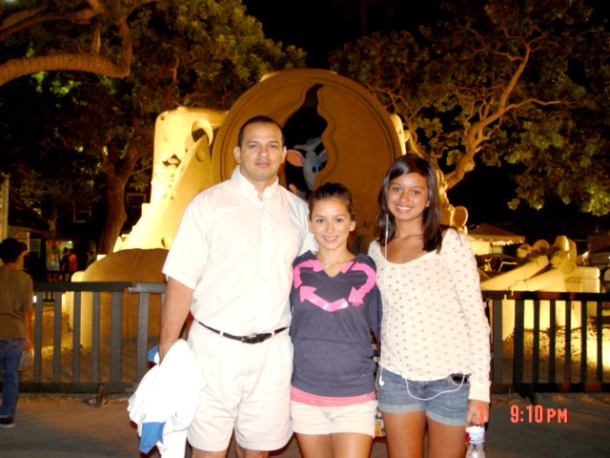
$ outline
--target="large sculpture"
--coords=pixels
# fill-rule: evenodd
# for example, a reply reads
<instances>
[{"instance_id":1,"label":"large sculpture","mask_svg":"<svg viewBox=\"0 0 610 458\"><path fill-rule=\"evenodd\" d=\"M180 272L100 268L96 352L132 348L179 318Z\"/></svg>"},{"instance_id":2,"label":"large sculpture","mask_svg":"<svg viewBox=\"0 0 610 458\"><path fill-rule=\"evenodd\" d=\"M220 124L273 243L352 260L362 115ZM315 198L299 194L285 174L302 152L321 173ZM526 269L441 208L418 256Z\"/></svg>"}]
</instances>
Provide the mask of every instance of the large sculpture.
<instances>
[{"instance_id":1,"label":"large sculpture","mask_svg":"<svg viewBox=\"0 0 610 458\"><path fill-rule=\"evenodd\" d=\"M353 191L359 220L360 236L365 248L373 236L373 222L376 212L376 195L384 173L394 159L402 154L404 145L399 139L393 122L383 106L365 89L353 81L326 70L288 70L271 74L241 96L228 112L182 108L161 114L156 125L151 203L144 207L142 217L129 235L117 242L117 250L134 249L169 248L186 203L200 191L228 177L235 166L233 153L239 128L244 121L257 114L267 114L285 126L299 110L310 110L323 120L325 127L319 138L325 149L325 167L307 175L314 186L327 181L341 181ZM287 148L295 149L305 142L291 143L291 134L287 132ZM305 138L316 138L317 131L307 136L307 125L302 125Z\"/></svg>"},{"instance_id":2,"label":"large sculpture","mask_svg":"<svg viewBox=\"0 0 610 458\"><path fill-rule=\"evenodd\" d=\"M405 153L408 140L398 115L389 115L381 103L364 88L353 81L326 70L299 69L270 73L239 98L229 111L205 109L181 108L160 114L156 122L151 201L142 208L142 216L131 232L117 241L115 252L88 268L82 277L88 281L133 280L155 282L162 280L160 270L187 203L200 191L229 177L236 164L233 153L239 128L250 117L260 114L270 115L284 126L287 148L294 149L312 139L324 149L324 158L310 156L311 161L317 158L319 163L308 172L308 189L329 181L342 182L352 190L358 217L358 237L356 249L364 251L374 237L377 193L385 172L396 157ZM513 271L482 282L482 289L543 289L538 285L561 278L567 286L583 272L580 267L572 270L572 254L560 265L560 254L556 254L557 271L542 272L550 262L546 252ZM465 230L468 214L465 208L450 205L444 187L441 198L443 205L443 223ZM141 269L143 262L128 262L133 255L156 269ZM287 185L285 175L279 175L283 185ZM125 317L124 321L132 322L134 317Z\"/></svg>"},{"instance_id":3,"label":"large sculpture","mask_svg":"<svg viewBox=\"0 0 610 458\"><path fill-rule=\"evenodd\" d=\"M576 244L565 236L557 236L552 245L543 240L537 241L533 246L527 245L521 245L517 251L520 261L520 265L511 270L481 281L481 290L488 290L565 292L585 292L600 293L600 273L597 267L578 265ZM507 300L502 314L503 322L503 338L508 337L514 328L514 314L513 301ZM577 302L573 302L569 311L571 328L580 328L582 319L581 307L588 305ZM550 301L540 301L540 329L547 329L550 325ZM566 326L566 310L567 304L563 301L557 301L556 319L555 324L559 326ZM525 301L525 328L530 329L534 327L533 319L534 315L531 301ZM588 317L594 315L596 309L592 306L587 312Z\"/></svg>"},{"instance_id":4,"label":"large sculpture","mask_svg":"<svg viewBox=\"0 0 610 458\"><path fill-rule=\"evenodd\" d=\"M321 70L287 70L269 76L245 93L232 107L216 138L213 147L214 172L219 180L228 178L235 165L232 153L238 130L242 123L251 117L262 112L269 115L285 126L290 126L292 117L305 110L313 111L323 122L324 128L322 132L314 132L310 135L295 135L293 144L293 128L285 129L287 148L303 143L309 138L320 137L326 153L326 164L315 178L314 186L330 181L342 182L352 190L358 217L360 246L365 250L374 233L373 224L377 209L376 196L385 172L394 159L402 154L402 147L390 117L382 104L364 88L353 81L329 71Z\"/></svg>"},{"instance_id":5,"label":"large sculpture","mask_svg":"<svg viewBox=\"0 0 610 458\"><path fill-rule=\"evenodd\" d=\"M482 280L481 285L482 290L538 291L567 292L600 292L599 269L594 267L578 265L576 243L565 236L558 236L551 246L547 241L539 240L533 246L523 245L517 251L520 262L519 266L504 273Z\"/></svg>"},{"instance_id":6,"label":"large sculpture","mask_svg":"<svg viewBox=\"0 0 610 458\"><path fill-rule=\"evenodd\" d=\"M187 203L200 191L229 177L236 164L233 152L239 128L250 117L260 114L270 115L284 126L288 149L303 143L309 138L320 138L326 152L326 165L313 176L314 186L327 181L343 182L352 190L359 221L359 248L365 250L374 235L374 220L377 208L376 196L385 171L397 156L403 153L404 144L400 141L394 124L383 106L365 88L328 70L286 70L271 74L241 96L228 112L205 109L180 108L160 114L156 122L151 202L143 207L141 218L128 235L118 240L114 252L94 263L81 276L82 280L91 281L135 280L145 282L163 281L160 270ZM132 338L138 308L128 306L123 317L125 338ZM323 126L322 131L308 132L308 123L290 122L304 111L318 119L316 130ZM151 323L159 320L157 312L151 312ZM142 260L155 270L142 269ZM83 314L83 325L88 318L86 310ZM282 184L286 185L285 176L281 176ZM128 261L135 256L139 262ZM295 129L302 130L296 136ZM152 337L157 330L151 329Z\"/></svg>"},{"instance_id":7,"label":"large sculpture","mask_svg":"<svg viewBox=\"0 0 610 458\"><path fill-rule=\"evenodd\" d=\"M155 127L155 141L150 203L143 205L141 218L126 238L117 242L116 251L137 248L147 249L162 248L169 249L185 207L193 196L215 183L212 172L212 160L210 148L214 138L214 132L218 130L226 116L226 112L206 109L189 109L182 107L175 110L162 113L157 119Z\"/></svg>"}]
</instances>

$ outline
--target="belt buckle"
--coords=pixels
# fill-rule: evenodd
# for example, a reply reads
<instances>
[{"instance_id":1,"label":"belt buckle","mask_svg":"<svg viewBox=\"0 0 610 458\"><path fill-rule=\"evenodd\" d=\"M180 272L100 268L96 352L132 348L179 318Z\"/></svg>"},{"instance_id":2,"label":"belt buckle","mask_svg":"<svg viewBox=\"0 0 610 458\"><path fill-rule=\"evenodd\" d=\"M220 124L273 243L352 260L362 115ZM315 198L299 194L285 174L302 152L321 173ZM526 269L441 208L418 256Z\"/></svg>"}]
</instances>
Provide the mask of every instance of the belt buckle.
<instances>
[{"instance_id":1,"label":"belt buckle","mask_svg":"<svg viewBox=\"0 0 610 458\"><path fill-rule=\"evenodd\" d=\"M241 340L243 344L244 343L252 344L264 342L268 337L269 338L271 334L267 333L264 333L260 334L252 334L248 336L243 336Z\"/></svg>"}]
</instances>

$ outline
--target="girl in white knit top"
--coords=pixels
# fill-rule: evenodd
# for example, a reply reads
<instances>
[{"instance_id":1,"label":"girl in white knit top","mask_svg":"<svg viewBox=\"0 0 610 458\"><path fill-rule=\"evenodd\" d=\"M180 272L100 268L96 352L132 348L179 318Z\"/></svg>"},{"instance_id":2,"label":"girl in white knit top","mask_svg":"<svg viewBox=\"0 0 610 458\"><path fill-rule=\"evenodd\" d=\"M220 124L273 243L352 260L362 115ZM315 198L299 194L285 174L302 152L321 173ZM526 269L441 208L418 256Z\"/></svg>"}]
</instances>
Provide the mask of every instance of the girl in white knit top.
<instances>
[{"instance_id":1,"label":"girl in white knit top","mask_svg":"<svg viewBox=\"0 0 610 458\"><path fill-rule=\"evenodd\" d=\"M377 264L377 281L383 300L383 312L379 378L379 408L383 415L390 457L424 457L424 436L428 434L427 457L432 458L463 457L465 453L464 428L466 424L482 424L488 421L490 352L489 343L489 327L481 296L476 262L467 237L456 230L440 226L440 204L436 170L429 161L415 155L406 155L396 160L386 174L379 196L379 237L370 245L369 254Z\"/></svg>"}]
</instances>

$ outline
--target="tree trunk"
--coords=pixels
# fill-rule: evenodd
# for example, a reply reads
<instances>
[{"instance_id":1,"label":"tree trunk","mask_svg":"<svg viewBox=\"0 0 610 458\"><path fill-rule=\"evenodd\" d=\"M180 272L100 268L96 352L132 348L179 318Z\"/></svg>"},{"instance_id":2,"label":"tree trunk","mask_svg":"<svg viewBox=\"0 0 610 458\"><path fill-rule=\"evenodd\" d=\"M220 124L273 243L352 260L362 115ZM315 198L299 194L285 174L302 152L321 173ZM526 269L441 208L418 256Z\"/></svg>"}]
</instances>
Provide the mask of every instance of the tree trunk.
<instances>
[{"instance_id":1,"label":"tree trunk","mask_svg":"<svg viewBox=\"0 0 610 458\"><path fill-rule=\"evenodd\" d=\"M153 125L143 124L136 122L130 139L124 149L120 149L112 142L108 143L107 154L102 155L103 164L102 169L106 177L107 189L107 219L98 246L98 253L103 254L112 253L119 237L123 226L127 219L127 214L125 208L125 192L128 182L141 158L144 151L151 150L146 148L151 142ZM122 152L124 153L124 157L120 158Z\"/></svg>"},{"instance_id":2,"label":"tree trunk","mask_svg":"<svg viewBox=\"0 0 610 458\"><path fill-rule=\"evenodd\" d=\"M51 209L51 214L47 221L49 228L49 233L53 236L51 237L55 238L57 234L57 225L59 217L59 210L58 205L54 204L52 204Z\"/></svg>"},{"instance_id":3,"label":"tree trunk","mask_svg":"<svg viewBox=\"0 0 610 458\"><path fill-rule=\"evenodd\" d=\"M113 252L117 240L120 235L123 225L127 219L127 215L125 209L125 189L126 183L115 175L112 177L107 175L107 216L105 225L101 235L97 251L100 254L108 254Z\"/></svg>"}]
</instances>

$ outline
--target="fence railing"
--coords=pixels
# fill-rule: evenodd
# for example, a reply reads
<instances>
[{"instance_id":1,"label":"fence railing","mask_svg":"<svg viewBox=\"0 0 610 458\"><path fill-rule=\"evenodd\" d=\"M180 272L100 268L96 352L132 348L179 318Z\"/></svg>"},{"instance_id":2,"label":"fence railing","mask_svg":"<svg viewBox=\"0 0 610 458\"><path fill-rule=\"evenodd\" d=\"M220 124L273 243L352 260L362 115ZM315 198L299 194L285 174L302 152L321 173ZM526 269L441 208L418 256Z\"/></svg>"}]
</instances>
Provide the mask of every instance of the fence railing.
<instances>
[{"instance_id":1,"label":"fence railing","mask_svg":"<svg viewBox=\"0 0 610 458\"><path fill-rule=\"evenodd\" d=\"M34 363L32 368L22 373L21 391L28 392L96 393L102 386L106 393L131 392L148 369L147 351L158 342L160 310L166 285L162 283L97 282L35 282ZM484 291L483 297L488 303L492 334L492 389L497 392L509 390L552 391L610 391L610 294Z\"/></svg>"},{"instance_id":2,"label":"fence railing","mask_svg":"<svg viewBox=\"0 0 610 458\"><path fill-rule=\"evenodd\" d=\"M483 295L489 306L492 335L492 387L499 392L508 389L524 390L526 394L541 391L610 391L610 294L579 293L485 291Z\"/></svg>"},{"instance_id":3,"label":"fence railing","mask_svg":"<svg viewBox=\"0 0 610 458\"><path fill-rule=\"evenodd\" d=\"M147 351L158 342L160 307L167 286L163 283L138 283L134 286L129 282L34 282L36 302L33 334L34 354L33 367L22 374L20 390L24 392L50 392L91 393L99 391L102 385L106 393L130 392L148 370Z\"/></svg>"}]
</instances>

